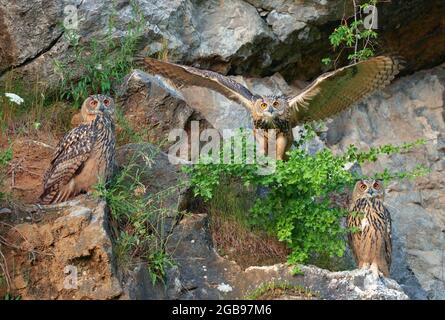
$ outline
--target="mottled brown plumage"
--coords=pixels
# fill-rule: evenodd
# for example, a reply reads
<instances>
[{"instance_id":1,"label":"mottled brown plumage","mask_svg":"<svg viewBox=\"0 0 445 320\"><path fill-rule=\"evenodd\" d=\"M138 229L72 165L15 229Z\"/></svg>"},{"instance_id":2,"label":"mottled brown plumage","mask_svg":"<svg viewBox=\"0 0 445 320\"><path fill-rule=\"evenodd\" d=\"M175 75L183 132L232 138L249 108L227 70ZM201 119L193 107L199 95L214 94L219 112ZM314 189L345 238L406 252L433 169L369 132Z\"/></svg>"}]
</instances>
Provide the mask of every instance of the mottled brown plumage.
<instances>
[{"instance_id":1,"label":"mottled brown plumage","mask_svg":"<svg viewBox=\"0 0 445 320\"><path fill-rule=\"evenodd\" d=\"M106 182L111 176L114 168L115 148L115 133L113 117L114 109L113 99L103 95L94 95L86 99L82 106L81 112L83 123L66 134L59 143L54 154L49 167L45 173L43 181L43 192L40 197L40 202L44 204L59 203L77 195L83 191L88 192L101 179Z\"/></svg>"},{"instance_id":2,"label":"mottled brown plumage","mask_svg":"<svg viewBox=\"0 0 445 320\"><path fill-rule=\"evenodd\" d=\"M376 90L388 85L397 74L401 68L399 60L388 56L379 56L321 75L301 93L293 97L261 96L252 94L247 88L230 78L214 72L166 62L146 57L138 59L152 74L157 75L152 79L176 96L181 96L180 89L184 86L200 86L213 90L241 104L251 112L254 123L255 129L277 129L277 159L283 159L285 151L289 149L293 140L291 128L308 121L319 120L332 116L346 109L356 102L362 99ZM267 131L265 135L267 140Z\"/></svg>"},{"instance_id":3,"label":"mottled brown plumage","mask_svg":"<svg viewBox=\"0 0 445 320\"><path fill-rule=\"evenodd\" d=\"M390 275L392 247L391 232L391 219L390 214L383 204L384 196L384 190L381 182L374 180L362 180L357 182L353 192L352 202L350 208L350 212L347 218L347 226L357 230L349 233L349 242L356 262L359 268L369 268L376 274L382 273L385 277Z\"/></svg>"}]
</instances>

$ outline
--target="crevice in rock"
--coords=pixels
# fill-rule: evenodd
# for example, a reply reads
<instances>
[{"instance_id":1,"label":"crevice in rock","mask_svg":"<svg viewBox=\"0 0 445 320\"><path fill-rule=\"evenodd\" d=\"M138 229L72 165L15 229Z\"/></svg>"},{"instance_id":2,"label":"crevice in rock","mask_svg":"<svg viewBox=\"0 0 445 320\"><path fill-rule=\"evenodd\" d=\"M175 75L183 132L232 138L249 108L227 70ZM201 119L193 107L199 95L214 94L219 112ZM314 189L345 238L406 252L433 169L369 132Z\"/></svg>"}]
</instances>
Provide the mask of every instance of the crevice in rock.
<instances>
[{"instance_id":1,"label":"crevice in rock","mask_svg":"<svg viewBox=\"0 0 445 320\"><path fill-rule=\"evenodd\" d=\"M21 63L16 65L13 65L0 72L0 79L7 73L12 70L14 69L23 67L31 63L37 59L44 54L48 52L57 44L64 34L66 32L62 31L55 39L50 42L50 44L35 55L26 59Z\"/></svg>"}]
</instances>

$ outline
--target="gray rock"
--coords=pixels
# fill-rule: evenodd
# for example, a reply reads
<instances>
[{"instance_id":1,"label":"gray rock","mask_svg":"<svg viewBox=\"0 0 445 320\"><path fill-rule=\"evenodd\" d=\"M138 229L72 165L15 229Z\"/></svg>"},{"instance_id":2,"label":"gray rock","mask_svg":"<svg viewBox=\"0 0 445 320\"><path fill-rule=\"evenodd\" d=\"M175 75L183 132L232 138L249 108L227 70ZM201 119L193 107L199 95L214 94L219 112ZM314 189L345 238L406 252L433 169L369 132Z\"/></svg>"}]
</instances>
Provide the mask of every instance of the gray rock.
<instances>
[{"instance_id":1,"label":"gray rock","mask_svg":"<svg viewBox=\"0 0 445 320\"><path fill-rule=\"evenodd\" d=\"M188 205L189 198L188 189L189 188L187 175L182 172L179 164L172 164L168 155L162 151L157 147L147 143L139 144L128 144L117 149L116 156L117 162L119 166L131 165L136 170L138 170L140 177L139 181L145 186L145 194L152 195L163 194L159 199L151 199L154 201L159 201L159 206L166 210L167 216L173 219L177 218L178 211L184 210Z\"/></svg>"},{"instance_id":2,"label":"gray rock","mask_svg":"<svg viewBox=\"0 0 445 320\"><path fill-rule=\"evenodd\" d=\"M349 15L351 8L344 12L343 0L336 0L332 3L324 0L303 2L267 0L200 1L196 0L137 0L144 22L144 28L139 50L154 55L163 51L165 39L170 60L208 68L225 73L259 76L271 75L276 72L281 72L287 80L302 79L310 80L322 72L321 59L331 53L328 36L344 15ZM66 38L67 32L60 26L64 24L68 29L73 27L73 13L77 13L77 31L81 43L104 36L108 32L107 23L112 12L107 0L45 1L14 1L0 0L0 38L2 42L0 53L0 76L12 68L16 68L15 72L32 81L41 80L54 84L60 79L54 68L54 58L70 62L72 50ZM441 0L429 1L398 1L383 3L379 11L379 26L385 46L403 55L408 61L408 71L416 70L439 62L444 48L443 40L443 30L439 28L445 6ZM113 36L118 41L124 37L133 18L130 1L122 0L116 2ZM428 34L428 47L423 41Z\"/></svg>"},{"instance_id":3,"label":"gray rock","mask_svg":"<svg viewBox=\"0 0 445 320\"><path fill-rule=\"evenodd\" d=\"M261 278L262 280L284 282L305 287L316 294L322 299L335 300L407 300L408 297L397 282L391 279L376 276L369 270L358 269L350 271L332 272L312 266L300 266L302 275L292 276L291 274L292 268L283 264L263 267L251 267L245 270L245 277Z\"/></svg>"}]
</instances>

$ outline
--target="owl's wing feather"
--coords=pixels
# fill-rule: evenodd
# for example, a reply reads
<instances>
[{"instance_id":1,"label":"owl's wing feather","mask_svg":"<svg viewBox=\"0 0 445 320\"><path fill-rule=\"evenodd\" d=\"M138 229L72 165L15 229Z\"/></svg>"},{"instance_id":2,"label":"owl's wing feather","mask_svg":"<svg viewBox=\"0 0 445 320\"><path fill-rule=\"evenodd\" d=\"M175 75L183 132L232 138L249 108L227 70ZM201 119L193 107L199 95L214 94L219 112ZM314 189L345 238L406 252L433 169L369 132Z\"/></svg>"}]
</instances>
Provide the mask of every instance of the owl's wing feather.
<instances>
[{"instance_id":1,"label":"owl's wing feather","mask_svg":"<svg viewBox=\"0 0 445 320\"><path fill-rule=\"evenodd\" d=\"M319 77L300 94L288 100L290 106L289 115L292 127L306 121L320 120L332 116L346 109L356 102L366 97L376 90L384 87L390 83L402 68L401 62L400 58L385 56L378 56L365 61L359 62L322 75Z\"/></svg>"},{"instance_id":2,"label":"owl's wing feather","mask_svg":"<svg viewBox=\"0 0 445 320\"><path fill-rule=\"evenodd\" d=\"M347 228L360 228L361 223L360 218L358 214L363 208L363 203L357 202L352 206L351 211L347 217ZM353 256L357 264L359 263L359 257L358 253L360 249L361 232L348 232L348 239Z\"/></svg>"},{"instance_id":3,"label":"owl's wing feather","mask_svg":"<svg viewBox=\"0 0 445 320\"><path fill-rule=\"evenodd\" d=\"M390 266L392 261L392 224L391 217L389 211L388 211L385 206L384 210L385 212L384 216L386 217L386 227L387 229L385 241L385 259L388 266Z\"/></svg>"},{"instance_id":4,"label":"owl's wing feather","mask_svg":"<svg viewBox=\"0 0 445 320\"><path fill-rule=\"evenodd\" d=\"M45 173L43 183L43 192L40 197L40 199L43 203L52 201L52 197L54 197L59 187L67 184L80 170L91 153L94 142L94 132L90 125L83 124L68 132L60 141L54 153L49 167Z\"/></svg>"},{"instance_id":5,"label":"owl's wing feather","mask_svg":"<svg viewBox=\"0 0 445 320\"><path fill-rule=\"evenodd\" d=\"M171 88L173 83L179 91L182 86L196 86L208 88L221 94L228 98L241 104L249 110L252 109L254 95L244 86L232 79L215 72L207 70L202 70L197 68L175 64L147 57L135 59L138 63L142 63L148 70L151 74L159 75L170 80L170 81L162 85ZM161 80L158 76L155 80Z\"/></svg>"}]
</instances>

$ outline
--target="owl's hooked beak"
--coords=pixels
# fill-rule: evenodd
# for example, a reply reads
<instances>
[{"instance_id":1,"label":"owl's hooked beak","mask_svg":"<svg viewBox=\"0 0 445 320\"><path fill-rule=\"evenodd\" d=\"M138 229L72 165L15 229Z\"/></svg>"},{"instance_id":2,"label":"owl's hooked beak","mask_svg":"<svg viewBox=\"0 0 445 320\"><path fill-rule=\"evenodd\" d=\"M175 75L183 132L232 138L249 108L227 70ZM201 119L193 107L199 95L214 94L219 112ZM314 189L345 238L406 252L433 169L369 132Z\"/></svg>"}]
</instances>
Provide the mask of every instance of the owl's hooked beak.
<instances>
[{"instance_id":1,"label":"owl's hooked beak","mask_svg":"<svg viewBox=\"0 0 445 320\"><path fill-rule=\"evenodd\" d=\"M100 114L105 112L106 108L103 103L100 103L98 109L93 112L96 114Z\"/></svg>"},{"instance_id":2,"label":"owl's hooked beak","mask_svg":"<svg viewBox=\"0 0 445 320\"><path fill-rule=\"evenodd\" d=\"M367 195L367 196L371 198L377 195L377 191L376 193L375 190L374 190L370 188L369 190L368 188Z\"/></svg>"},{"instance_id":3,"label":"owl's hooked beak","mask_svg":"<svg viewBox=\"0 0 445 320\"><path fill-rule=\"evenodd\" d=\"M273 118L276 116L276 112L275 111L273 108L274 107L269 106L268 107L263 113L266 117Z\"/></svg>"}]
</instances>

